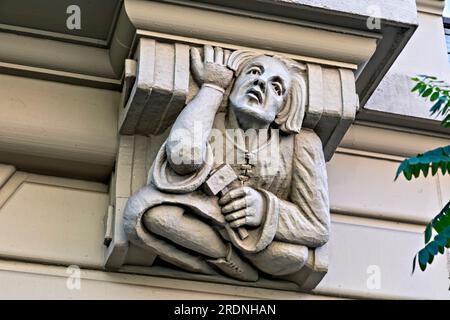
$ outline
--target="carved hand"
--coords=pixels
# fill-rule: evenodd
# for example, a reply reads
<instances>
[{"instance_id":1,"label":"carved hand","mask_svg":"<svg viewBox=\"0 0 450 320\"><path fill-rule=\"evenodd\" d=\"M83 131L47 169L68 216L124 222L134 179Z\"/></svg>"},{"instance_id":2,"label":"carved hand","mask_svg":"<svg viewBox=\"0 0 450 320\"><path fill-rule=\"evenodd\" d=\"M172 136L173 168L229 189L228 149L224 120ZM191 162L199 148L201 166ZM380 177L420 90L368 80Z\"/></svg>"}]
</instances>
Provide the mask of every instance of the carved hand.
<instances>
[{"instance_id":1,"label":"carved hand","mask_svg":"<svg viewBox=\"0 0 450 320\"><path fill-rule=\"evenodd\" d=\"M224 50L219 47L212 48L214 47L205 44L204 49L204 59L203 61L198 48L191 48L191 62L192 70L195 80L200 86L204 84L211 84L219 87L225 90L231 82L234 73L229 69L226 66L230 53L228 50Z\"/></svg>"},{"instance_id":2,"label":"carved hand","mask_svg":"<svg viewBox=\"0 0 450 320\"><path fill-rule=\"evenodd\" d=\"M225 214L225 218L232 228L238 228L245 225L256 227L261 225L264 215L264 200L260 193L251 187L242 187L231 190L219 199L219 204L222 208L222 213Z\"/></svg>"}]
</instances>

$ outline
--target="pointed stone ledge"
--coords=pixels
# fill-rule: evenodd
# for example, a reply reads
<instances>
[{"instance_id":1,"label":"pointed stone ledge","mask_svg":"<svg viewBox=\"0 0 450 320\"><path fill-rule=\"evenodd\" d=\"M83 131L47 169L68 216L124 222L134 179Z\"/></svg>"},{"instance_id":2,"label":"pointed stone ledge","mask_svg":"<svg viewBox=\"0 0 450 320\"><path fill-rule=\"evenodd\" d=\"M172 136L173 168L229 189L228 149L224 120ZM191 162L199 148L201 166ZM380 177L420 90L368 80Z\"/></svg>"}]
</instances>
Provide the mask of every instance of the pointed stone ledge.
<instances>
[{"instance_id":1,"label":"pointed stone ledge","mask_svg":"<svg viewBox=\"0 0 450 320\"><path fill-rule=\"evenodd\" d=\"M421 12L429 13L438 15L442 15L445 5L445 1L443 0L417 0L417 10Z\"/></svg>"}]
</instances>

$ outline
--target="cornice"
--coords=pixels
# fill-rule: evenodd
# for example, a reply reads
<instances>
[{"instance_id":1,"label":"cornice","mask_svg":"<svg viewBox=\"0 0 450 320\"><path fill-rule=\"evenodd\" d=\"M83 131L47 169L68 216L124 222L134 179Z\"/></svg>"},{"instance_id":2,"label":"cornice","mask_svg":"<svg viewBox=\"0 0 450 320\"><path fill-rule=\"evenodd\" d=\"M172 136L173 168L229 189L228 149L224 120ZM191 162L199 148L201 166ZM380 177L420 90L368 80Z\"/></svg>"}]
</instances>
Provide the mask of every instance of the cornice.
<instances>
[{"instance_id":1,"label":"cornice","mask_svg":"<svg viewBox=\"0 0 450 320\"><path fill-rule=\"evenodd\" d=\"M168 39L177 37L191 43L217 43L225 47L246 47L253 50L274 51L296 56L301 60L318 59L334 65L352 64L356 75L357 92L360 97L361 106L363 106L411 37L417 27L416 5L414 0L403 0L402 5L388 1L380 1L379 5L385 8L372 17L363 3L346 3L337 7L325 5L320 1L299 0L295 1L253 0L243 1L201 0L197 1L177 0L150 1L146 0L125 0L124 8L131 23L141 35L145 33L167 35ZM380 25L378 29L369 28L368 23L369 19L379 19ZM324 3L333 3L327 0Z\"/></svg>"},{"instance_id":2,"label":"cornice","mask_svg":"<svg viewBox=\"0 0 450 320\"><path fill-rule=\"evenodd\" d=\"M247 48L264 52L274 52L286 54L296 59L331 65L336 65L356 70L357 89L362 105L364 104L408 41L417 26L416 22L414 0L405 0L398 14L394 9L397 5L390 1L382 1L383 6L390 9L380 14L381 29L369 30L366 23L370 17L361 2L353 3L347 2L336 7L327 4L331 0L317 1L299 0L294 1L256 0L241 1L201 0L197 1L175 0L158 1L140 0L124 0L110 43L110 48L103 48L49 38L44 35L36 36L0 33L0 37L13 39L0 47L0 61L2 69L9 73L103 88L121 89L117 84L122 79L124 60L131 55L133 39L146 33L160 36L169 40L177 38L185 42L197 44L216 43L228 48ZM442 1L420 0L434 4ZM54 59L56 51L60 58ZM27 42L27 51L22 47Z\"/></svg>"},{"instance_id":3,"label":"cornice","mask_svg":"<svg viewBox=\"0 0 450 320\"><path fill-rule=\"evenodd\" d=\"M135 30L131 24L122 6L115 22L115 27L111 32L109 43L109 47L100 46L96 43L91 43L85 39L80 39L66 35L27 29L3 30L0 34L0 69L2 73L21 76L101 88L120 90L124 62L129 52Z\"/></svg>"},{"instance_id":4,"label":"cornice","mask_svg":"<svg viewBox=\"0 0 450 320\"><path fill-rule=\"evenodd\" d=\"M254 14L250 16L243 13L234 11L230 12L216 11L206 8L193 7L177 4L138 0L126 0L125 9L131 22L137 29L160 33L187 38L192 38L193 42L210 41L243 47L273 51L296 55L352 64L357 66L366 62L373 54L380 36L375 33L361 32L347 28L338 28L319 24L295 22L289 19L282 21L274 21Z\"/></svg>"},{"instance_id":5,"label":"cornice","mask_svg":"<svg viewBox=\"0 0 450 320\"><path fill-rule=\"evenodd\" d=\"M422 12L427 13L438 15L442 15L445 5L445 1L443 0L416 0L418 12Z\"/></svg>"}]
</instances>

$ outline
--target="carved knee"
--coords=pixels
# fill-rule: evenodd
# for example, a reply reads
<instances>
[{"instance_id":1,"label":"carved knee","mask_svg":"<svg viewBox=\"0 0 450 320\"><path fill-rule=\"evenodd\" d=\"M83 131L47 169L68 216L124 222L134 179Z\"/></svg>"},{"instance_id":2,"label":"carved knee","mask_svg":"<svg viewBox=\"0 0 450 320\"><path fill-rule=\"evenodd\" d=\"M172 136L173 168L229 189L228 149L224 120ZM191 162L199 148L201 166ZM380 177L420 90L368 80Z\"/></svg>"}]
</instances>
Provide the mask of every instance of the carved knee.
<instances>
[{"instance_id":1,"label":"carved knee","mask_svg":"<svg viewBox=\"0 0 450 320\"><path fill-rule=\"evenodd\" d=\"M300 270L305 264L308 258L308 248L304 246L274 241L267 248L260 252L253 254L247 254L245 255L257 268L266 273L276 276L281 276L294 273Z\"/></svg>"},{"instance_id":2,"label":"carved knee","mask_svg":"<svg viewBox=\"0 0 450 320\"><path fill-rule=\"evenodd\" d=\"M152 208L145 212L142 218L142 221L147 230L159 235L163 235L168 231L169 231L179 224L183 216L184 210L183 208L177 206L165 205L161 205Z\"/></svg>"},{"instance_id":3,"label":"carved knee","mask_svg":"<svg viewBox=\"0 0 450 320\"><path fill-rule=\"evenodd\" d=\"M169 240L178 245L199 253L211 258L220 258L225 256L227 252L224 242L212 227L194 215L185 212L183 208L177 206L161 205L148 210L142 218L143 225L151 232L164 238Z\"/></svg>"}]
</instances>

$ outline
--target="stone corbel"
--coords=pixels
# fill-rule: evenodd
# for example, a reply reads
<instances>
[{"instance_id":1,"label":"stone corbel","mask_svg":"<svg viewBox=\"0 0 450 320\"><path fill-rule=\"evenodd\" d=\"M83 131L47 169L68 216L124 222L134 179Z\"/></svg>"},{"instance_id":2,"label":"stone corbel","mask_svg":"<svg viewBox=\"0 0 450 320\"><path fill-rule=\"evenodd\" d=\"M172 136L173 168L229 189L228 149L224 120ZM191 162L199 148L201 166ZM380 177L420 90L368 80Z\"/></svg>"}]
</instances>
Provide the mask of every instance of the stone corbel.
<instances>
[{"instance_id":1,"label":"stone corbel","mask_svg":"<svg viewBox=\"0 0 450 320\"><path fill-rule=\"evenodd\" d=\"M354 75L352 70L341 68L332 68L315 64L308 64L308 95L309 101L303 126L314 130L320 137L323 145L325 158L328 162L333 155L337 147L354 120L359 106L359 101L356 92Z\"/></svg>"},{"instance_id":2,"label":"stone corbel","mask_svg":"<svg viewBox=\"0 0 450 320\"><path fill-rule=\"evenodd\" d=\"M382 12L380 30L368 30L367 25L367 13L364 4L332 2L324 7L319 4L286 1L268 2L269 15L260 15L255 8L248 11L257 1L248 1L233 5L220 1L178 1L174 3L161 1L125 0L124 8L130 23L135 29L135 38L125 64L123 94L118 126L120 135L116 167L111 186L111 204L105 222L106 268L120 271L250 286L292 290L310 290L316 287L328 270L328 245L310 250L305 267L298 272L280 280L262 279L256 282L241 282L224 277L193 274L152 265L157 255L129 243L123 228L123 211L128 198L147 183L147 174L160 147L167 137L168 131L185 104L198 89L190 77L189 50L192 46L201 47L206 44L221 47L231 51L243 49L269 55L283 55L306 65L307 99L303 128L313 129L321 140L325 159L329 160L355 118L360 103L364 104L416 28L416 9L413 0L409 0L402 6L386 0L381 5L389 9Z\"/></svg>"},{"instance_id":3,"label":"stone corbel","mask_svg":"<svg viewBox=\"0 0 450 320\"><path fill-rule=\"evenodd\" d=\"M119 124L120 139L114 179L111 184L111 203L106 220L105 246L106 244L105 268L126 271L125 266L135 266L132 270L147 274L161 274L161 268L152 266L157 255L129 243L123 230L123 211L129 197L147 183L147 174L159 148L167 134L167 129L171 126L193 92L197 90L190 76L189 61L189 44L150 38L140 38L132 59L126 61L125 78L122 103L119 116ZM324 153L327 160L331 158L338 144L354 119L358 106L353 71L345 68L307 62L307 72L308 98L303 127L313 129L322 140ZM310 290L316 287L328 270L328 245L310 251L308 262L303 269L295 274L285 278L286 281L271 281L264 279L255 283L255 286L285 289L295 283L300 290ZM205 276L190 275L165 270L162 275L205 280ZM237 284L236 280L229 280L222 277L206 277L207 281Z\"/></svg>"},{"instance_id":4,"label":"stone corbel","mask_svg":"<svg viewBox=\"0 0 450 320\"><path fill-rule=\"evenodd\" d=\"M444 11L445 1L441 0L417 0L417 10L421 12L429 13L438 15L442 15L443 9Z\"/></svg>"},{"instance_id":5,"label":"stone corbel","mask_svg":"<svg viewBox=\"0 0 450 320\"><path fill-rule=\"evenodd\" d=\"M185 104L189 88L189 45L177 43L165 43L151 39L142 38L138 43L134 58L137 62L136 73L136 79L128 100L121 110L119 117L119 133L127 135L140 134L145 136L152 135L157 135L165 131L173 122Z\"/></svg>"}]
</instances>

